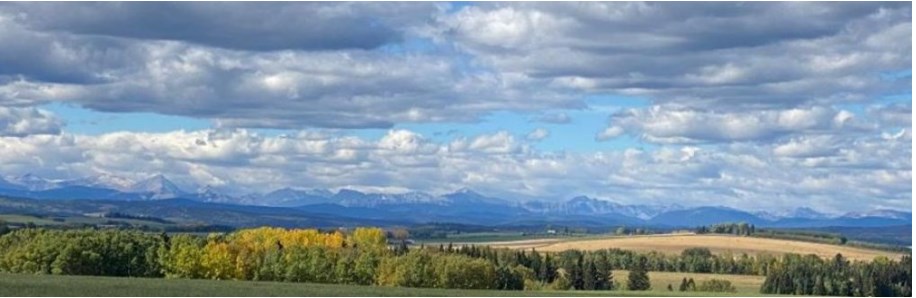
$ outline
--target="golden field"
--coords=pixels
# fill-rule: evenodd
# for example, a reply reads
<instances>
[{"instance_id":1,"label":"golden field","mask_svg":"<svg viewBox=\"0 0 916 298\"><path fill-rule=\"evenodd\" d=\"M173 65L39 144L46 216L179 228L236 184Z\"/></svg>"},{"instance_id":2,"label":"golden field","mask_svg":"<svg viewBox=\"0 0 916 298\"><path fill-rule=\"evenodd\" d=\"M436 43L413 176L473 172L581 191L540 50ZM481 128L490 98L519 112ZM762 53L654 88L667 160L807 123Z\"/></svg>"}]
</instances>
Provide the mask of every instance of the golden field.
<instances>
[{"instance_id":1,"label":"golden field","mask_svg":"<svg viewBox=\"0 0 916 298\"><path fill-rule=\"evenodd\" d=\"M780 255L785 253L814 254L824 258L829 258L834 256L838 253L851 260L871 260L878 256L884 256L897 259L903 254L899 253L847 246L788 240L722 235L671 234L657 235L615 237L592 239L543 239L482 243L495 247L518 249L529 249L534 248L539 251L560 251L572 249L587 250L594 250L614 248L637 251L654 251L670 254L679 254L685 249L697 247L704 247L716 254L728 252L737 255L744 253L750 255L767 254Z\"/></svg>"}]
</instances>

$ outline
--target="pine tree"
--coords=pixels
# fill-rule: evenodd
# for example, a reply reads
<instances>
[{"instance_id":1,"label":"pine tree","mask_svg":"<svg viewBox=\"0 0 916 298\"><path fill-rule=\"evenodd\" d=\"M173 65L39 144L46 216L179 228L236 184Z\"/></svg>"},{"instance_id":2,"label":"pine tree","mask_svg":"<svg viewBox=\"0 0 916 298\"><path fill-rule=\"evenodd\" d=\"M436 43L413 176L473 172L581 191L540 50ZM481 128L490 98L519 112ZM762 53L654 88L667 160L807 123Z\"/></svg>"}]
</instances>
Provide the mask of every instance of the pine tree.
<instances>
[{"instance_id":1,"label":"pine tree","mask_svg":"<svg viewBox=\"0 0 916 298\"><path fill-rule=\"evenodd\" d=\"M815 280L815 283L814 288L812 294L818 296L823 296L827 294L827 292L822 276L818 275Z\"/></svg>"},{"instance_id":2,"label":"pine tree","mask_svg":"<svg viewBox=\"0 0 916 298\"><path fill-rule=\"evenodd\" d=\"M598 288L597 281L598 276L597 275L597 271L595 265L593 261L589 261L584 269L582 280L583 278L583 283L582 288L585 290L595 290Z\"/></svg>"},{"instance_id":3,"label":"pine tree","mask_svg":"<svg viewBox=\"0 0 916 298\"><path fill-rule=\"evenodd\" d=\"M643 290L649 290L651 287L650 280L647 271L647 262L646 257L640 256L636 263L630 270L628 277L627 289L636 291Z\"/></svg>"}]
</instances>

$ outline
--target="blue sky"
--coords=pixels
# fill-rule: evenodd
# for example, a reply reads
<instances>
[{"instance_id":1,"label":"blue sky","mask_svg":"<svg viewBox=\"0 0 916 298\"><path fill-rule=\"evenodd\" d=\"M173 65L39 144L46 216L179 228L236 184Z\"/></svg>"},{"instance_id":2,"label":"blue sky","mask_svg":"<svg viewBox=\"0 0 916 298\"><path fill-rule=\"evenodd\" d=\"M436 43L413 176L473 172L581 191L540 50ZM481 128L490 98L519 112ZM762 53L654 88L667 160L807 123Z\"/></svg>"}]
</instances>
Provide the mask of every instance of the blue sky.
<instances>
[{"instance_id":1,"label":"blue sky","mask_svg":"<svg viewBox=\"0 0 916 298\"><path fill-rule=\"evenodd\" d=\"M467 186L486 194L521 200L560 200L585 195L627 203L722 205L745 209L777 210L806 207L835 212L868 209L911 210L911 7L905 3L567 3L183 3L157 9L158 3L0 3L0 41L16 46L0 48L0 149L0 177L12 180L29 172L55 180L109 174L132 182L162 173L189 190L208 185L232 195L268 191L282 187L352 189L386 192L422 191L441 194ZM267 18L274 21L255 28L246 24Z\"/></svg>"}]
</instances>

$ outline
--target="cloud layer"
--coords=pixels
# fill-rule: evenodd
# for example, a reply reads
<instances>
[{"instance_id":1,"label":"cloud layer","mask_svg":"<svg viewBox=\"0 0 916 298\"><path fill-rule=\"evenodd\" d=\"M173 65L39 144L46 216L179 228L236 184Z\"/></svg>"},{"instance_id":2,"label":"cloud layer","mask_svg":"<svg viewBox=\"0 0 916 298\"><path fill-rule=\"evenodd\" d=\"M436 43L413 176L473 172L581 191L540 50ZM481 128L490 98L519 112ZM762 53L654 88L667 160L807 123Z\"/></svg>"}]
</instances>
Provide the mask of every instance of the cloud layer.
<instances>
[{"instance_id":1,"label":"cloud layer","mask_svg":"<svg viewBox=\"0 0 916 298\"><path fill-rule=\"evenodd\" d=\"M630 202L717 204L757 209L800 205L840 211L868 208L911 209L911 7L905 3L476 3L468 6L434 3L0 3L0 169L0 173L19 174L30 172L58 178L97 174L139 176L161 172L192 183L243 192L288 186L443 192L467 186L495 195L552 200L585 193ZM213 122L212 129L155 133L110 130L92 135L67 130L68 116L47 112L48 104L63 104L93 111L173 115ZM426 126L489 122L490 131L457 132L436 138L419 134ZM521 113L525 128L511 127L488 116ZM584 151L567 142L572 132L595 144ZM354 137L368 127L388 130L380 137ZM255 132L263 128L278 129L280 136ZM538 150L543 143L570 150Z\"/></svg>"}]
</instances>

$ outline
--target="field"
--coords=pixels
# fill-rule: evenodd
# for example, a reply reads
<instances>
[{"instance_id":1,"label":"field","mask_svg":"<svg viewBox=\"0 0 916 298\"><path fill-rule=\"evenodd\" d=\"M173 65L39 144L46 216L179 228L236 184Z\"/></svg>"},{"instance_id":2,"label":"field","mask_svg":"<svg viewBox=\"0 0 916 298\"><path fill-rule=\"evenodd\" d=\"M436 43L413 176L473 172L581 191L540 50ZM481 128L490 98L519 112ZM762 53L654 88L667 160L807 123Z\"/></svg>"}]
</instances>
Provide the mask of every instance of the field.
<instances>
[{"instance_id":1,"label":"field","mask_svg":"<svg viewBox=\"0 0 916 298\"><path fill-rule=\"evenodd\" d=\"M255 296L466 296L647 296L722 296L726 293L678 292L670 292L665 289L667 283L659 289L639 292L623 291L595 291L591 292L575 291L502 291L430 289L383 287L324 284L261 282L132 278L36 275L0 274L0 296L228 296L232 297ZM756 289L751 292L729 293L733 295L756 295Z\"/></svg>"},{"instance_id":2,"label":"field","mask_svg":"<svg viewBox=\"0 0 916 298\"><path fill-rule=\"evenodd\" d=\"M32 215L22 214L0 214L0 220L13 224L23 224L32 223L38 226L54 226L72 224L76 224L99 225L109 223L115 223L135 225L143 225L151 227L164 227L168 225L158 222L139 219L117 218L85 217L87 216L54 216L40 217Z\"/></svg>"},{"instance_id":3,"label":"field","mask_svg":"<svg viewBox=\"0 0 916 298\"><path fill-rule=\"evenodd\" d=\"M775 239L721 235L668 234L656 235L621 237L610 237L599 239L542 239L515 241L507 241L483 243L490 246L517 249L529 249L534 248L540 251L560 251L572 249L591 250L614 248L637 251L656 251L664 253L677 254L681 253L684 249L696 247L704 247L717 254L728 252L738 255L744 253L751 255L795 253L802 254L815 254L821 257L828 258L832 257L839 253L851 260L870 260L878 256L886 256L892 258L900 258L900 253L846 246L807 242Z\"/></svg>"},{"instance_id":4,"label":"field","mask_svg":"<svg viewBox=\"0 0 916 298\"><path fill-rule=\"evenodd\" d=\"M736 295L758 295L761 286L765 280L765 276L741 275L709 274L700 273L670 272L649 272L649 276L653 291L666 291L670 283L676 292L683 278L693 278L697 285L704 281L714 279L726 280L730 281L737 291ZM625 285L627 281L628 270L614 270L613 274L616 285Z\"/></svg>"}]
</instances>

